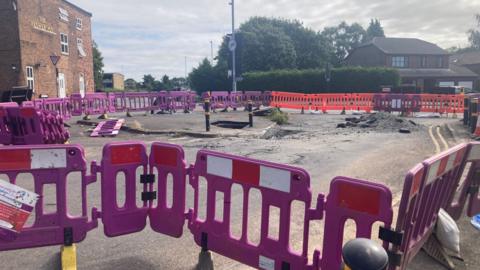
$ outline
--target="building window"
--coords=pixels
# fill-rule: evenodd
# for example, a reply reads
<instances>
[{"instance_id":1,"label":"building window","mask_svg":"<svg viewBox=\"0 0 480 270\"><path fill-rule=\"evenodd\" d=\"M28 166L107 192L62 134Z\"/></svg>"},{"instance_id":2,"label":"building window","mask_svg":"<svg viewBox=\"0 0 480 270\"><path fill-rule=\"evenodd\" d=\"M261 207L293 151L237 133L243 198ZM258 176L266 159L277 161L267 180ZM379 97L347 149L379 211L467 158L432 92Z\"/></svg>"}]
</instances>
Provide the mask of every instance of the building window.
<instances>
[{"instance_id":1,"label":"building window","mask_svg":"<svg viewBox=\"0 0 480 270\"><path fill-rule=\"evenodd\" d=\"M427 67L427 58L426 56L422 56L421 59L421 67L423 68Z\"/></svg>"},{"instance_id":2,"label":"building window","mask_svg":"<svg viewBox=\"0 0 480 270\"><path fill-rule=\"evenodd\" d=\"M69 53L69 49L68 36L65 34L61 33L60 35L61 41L61 50L62 54L64 54L68 55Z\"/></svg>"},{"instance_id":3,"label":"building window","mask_svg":"<svg viewBox=\"0 0 480 270\"><path fill-rule=\"evenodd\" d=\"M392 67L396 67L403 68L408 66L408 58L404 56L393 56L392 59Z\"/></svg>"},{"instance_id":4,"label":"building window","mask_svg":"<svg viewBox=\"0 0 480 270\"><path fill-rule=\"evenodd\" d=\"M69 15L68 11L62 8L59 8L59 18L64 21L68 22L69 20Z\"/></svg>"},{"instance_id":5,"label":"building window","mask_svg":"<svg viewBox=\"0 0 480 270\"><path fill-rule=\"evenodd\" d=\"M82 57L86 57L86 55L83 44L83 40L81 38L77 38L77 46L78 52L81 58Z\"/></svg>"},{"instance_id":6,"label":"building window","mask_svg":"<svg viewBox=\"0 0 480 270\"><path fill-rule=\"evenodd\" d=\"M32 66L27 66L26 69L26 75L27 87L30 89L34 90L34 84L35 86L34 79L34 71Z\"/></svg>"},{"instance_id":7,"label":"building window","mask_svg":"<svg viewBox=\"0 0 480 270\"><path fill-rule=\"evenodd\" d=\"M438 56L437 62L438 68L443 68L444 66L444 59L441 55L439 58Z\"/></svg>"},{"instance_id":8,"label":"building window","mask_svg":"<svg viewBox=\"0 0 480 270\"><path fill-rule=\"evenodd\" d=\"M80 74L79 79L79 92L83 98L85 95L85 89L86 91L85 82L84 75L82 74Z\"/></svg>"},{"instance_id":9,"label":"building window","mask_svg":"<svg viewBox=\"0 0 480 270\"><path fill-rule=\"evenodd\" d=\"M82 30L83 28L83 20L81 18L77 18L76 21L76 29L78 30Z\"/></svg>"}]
</instances>

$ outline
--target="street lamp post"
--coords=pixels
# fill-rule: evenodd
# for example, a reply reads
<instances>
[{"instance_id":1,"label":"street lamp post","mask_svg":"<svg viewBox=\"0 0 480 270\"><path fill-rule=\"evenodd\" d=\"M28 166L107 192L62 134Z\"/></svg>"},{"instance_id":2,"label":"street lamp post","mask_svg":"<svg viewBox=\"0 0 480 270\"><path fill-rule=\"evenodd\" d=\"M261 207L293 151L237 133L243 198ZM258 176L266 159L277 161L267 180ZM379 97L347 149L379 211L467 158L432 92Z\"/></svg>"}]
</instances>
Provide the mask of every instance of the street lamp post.
<instances>
[{"instance_id":1,"label":"street lamp post","mask_svg":"<svg viewBox=\"0 0 480 270\"><path fill-rule=\"evenodd\" d=\"M230 43L229 42L229 47L232 52L232 77L233 79L232 90L235 94L237 91L236 71L236 48L235 29L235 7L234 0L231 0L230 6L231 4L232 8L232 33Z\"/></svg>"}]
</instances>

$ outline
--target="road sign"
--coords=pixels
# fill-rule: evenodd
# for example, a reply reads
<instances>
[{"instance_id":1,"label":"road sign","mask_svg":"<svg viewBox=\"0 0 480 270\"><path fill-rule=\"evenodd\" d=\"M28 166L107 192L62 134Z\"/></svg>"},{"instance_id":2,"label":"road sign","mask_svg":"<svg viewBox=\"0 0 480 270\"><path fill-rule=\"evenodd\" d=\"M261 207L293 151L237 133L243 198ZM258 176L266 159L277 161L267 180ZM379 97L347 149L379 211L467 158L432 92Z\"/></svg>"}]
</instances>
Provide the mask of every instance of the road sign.
<instances>
[{"instance_id":1,"label":"road sign","mask_svg":"<svg viewBox=\"0 0 480 270\"><path fill-rule=\"evenodd\" d=\"M50 58L52 62L53 65L56 66L60 59L60 56L55 55L51 55L53 56L50 56Z\"/></svg>"},{"instance_id":2,"label":"road sign","mask_svg":"<svg viewBox=\"0 0 480 270\"><path fill-rule=\"evenodd\" d=\"M228 45L230 51L234 51L236 49L237 45L236 41L234 40L230 40L229 44Z\"/></svg>"}]
</instances>

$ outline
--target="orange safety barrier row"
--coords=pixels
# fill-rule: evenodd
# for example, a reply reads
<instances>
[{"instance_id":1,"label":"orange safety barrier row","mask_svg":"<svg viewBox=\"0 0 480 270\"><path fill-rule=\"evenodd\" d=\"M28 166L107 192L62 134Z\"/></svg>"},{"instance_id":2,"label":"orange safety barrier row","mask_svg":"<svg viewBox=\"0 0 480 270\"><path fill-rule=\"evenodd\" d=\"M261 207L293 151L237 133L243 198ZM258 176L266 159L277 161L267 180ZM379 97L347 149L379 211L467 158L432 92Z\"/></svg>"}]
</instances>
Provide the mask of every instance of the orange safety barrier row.
<instances>
[{"instance_id":1,"label":"orange safety barrier row","mask_svg":"<svg viewBox=\"0 0 480 270\"><path fill-rule=\"evenodd\" d=\"M389 104L394 107L389 109L385 107L385 111L413 112L417 111L424 112L440 113L442 114L463 112L464 108L464 95L409 94L392 94L384 93L380 94L366 93L359 93L353 94L341 93L335 94L331 93L323 94L308 94L284 92L271 92L271 101L270 106L282 108L312 110L325 112L332 111L352 110L370 112L386 106L377 106L381 103ZM419 100L415 102L420 110L411 110L406 107L412 107L411 100ZM383 99L381 101L375 99Z\"/></svg>"}]
</instances>

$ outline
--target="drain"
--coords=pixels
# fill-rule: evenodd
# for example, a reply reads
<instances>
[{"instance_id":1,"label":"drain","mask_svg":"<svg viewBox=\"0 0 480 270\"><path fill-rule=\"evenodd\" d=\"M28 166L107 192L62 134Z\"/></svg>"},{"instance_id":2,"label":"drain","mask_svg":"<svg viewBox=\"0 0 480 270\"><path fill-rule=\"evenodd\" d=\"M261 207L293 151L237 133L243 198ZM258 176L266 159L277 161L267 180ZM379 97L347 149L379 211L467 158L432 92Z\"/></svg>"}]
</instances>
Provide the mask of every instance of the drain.
<instances>
[{"instance_id":1,"label":"drain","mask_svg":"<svg viewBox=\"0 0 480 270\"><path fill-rule=\"evenodd\" d=\"M228 121L227 121L217 121L210 124L221 128L238 129L242 129L249 125L249 123L247 122Z\"/></svg>"}]
</instances>

